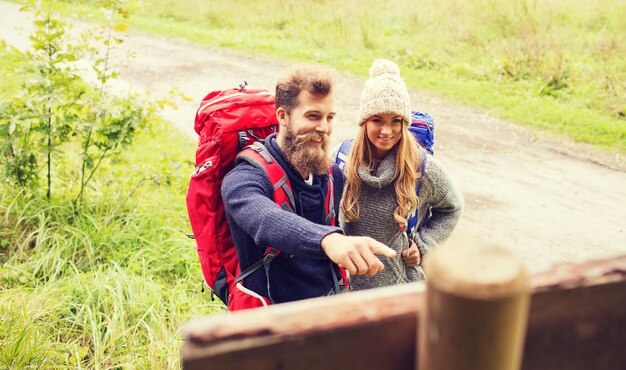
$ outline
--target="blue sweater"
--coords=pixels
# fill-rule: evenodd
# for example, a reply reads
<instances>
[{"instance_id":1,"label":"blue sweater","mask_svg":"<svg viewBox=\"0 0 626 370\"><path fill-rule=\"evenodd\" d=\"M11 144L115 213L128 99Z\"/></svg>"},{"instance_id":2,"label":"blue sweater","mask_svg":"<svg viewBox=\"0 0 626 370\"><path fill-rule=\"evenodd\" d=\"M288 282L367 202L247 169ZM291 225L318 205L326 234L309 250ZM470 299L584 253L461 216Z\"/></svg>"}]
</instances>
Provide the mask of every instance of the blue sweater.
<instances>
[{"instance_id":1,"label":"blue sweater","mask_svg":"<svg viewBox=\"0 0 626 370\"><path fill-rule=\"evenodd\" d=\"M271 135L265 143L269 152L287 173L294 194L296 214L284 210L273 201L273 190L268 178L262 170L246 162L242 162L225 176L221 190L228 222L239 259L241 272L262 258L267 246L278 248L281 252L270 265L270 291L275 303L279 303L326 295L334 286L331 266L335 269L337 276L340 276L336 265L332 264L321 248L321 240L327 235L333 232L341 232L340 228L324 225L325 209L328 175L314 176L312 185L306 184L303 178L285 158L276 141L276 135ZM268 297L265 269L261 268L244 279L245 287L263 296ZM339 205L343 190L344 179L340 169L333 164L335 214L339 214Z\"/></svg>"}]
</instances>

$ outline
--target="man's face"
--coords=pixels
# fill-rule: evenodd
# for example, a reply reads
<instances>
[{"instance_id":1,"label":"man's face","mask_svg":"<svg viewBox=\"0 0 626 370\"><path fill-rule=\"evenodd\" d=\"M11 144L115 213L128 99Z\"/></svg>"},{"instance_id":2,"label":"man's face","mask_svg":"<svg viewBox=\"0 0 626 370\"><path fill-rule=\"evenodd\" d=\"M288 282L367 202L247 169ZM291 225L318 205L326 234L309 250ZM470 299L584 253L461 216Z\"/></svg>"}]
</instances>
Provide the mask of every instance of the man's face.
<instances>
[{"instance_id":1,"label":"man's face","mask_svg":"<svg viewBox=\"0 0 626 370\"><path fill-rule=\"evenodd\" d=\"M277 109L277 115L282 127L279 133L279 144L289 160L303 177L307 177L309 173L317 175L326 173L328 160L327 152L330 132L332 132L332 121L335 115L334 106L334 96L332 92L323 97L313 95L306 91L302 91L298 97L298 103L289 115L281 108Z\"/></svg>"}]
</instances>

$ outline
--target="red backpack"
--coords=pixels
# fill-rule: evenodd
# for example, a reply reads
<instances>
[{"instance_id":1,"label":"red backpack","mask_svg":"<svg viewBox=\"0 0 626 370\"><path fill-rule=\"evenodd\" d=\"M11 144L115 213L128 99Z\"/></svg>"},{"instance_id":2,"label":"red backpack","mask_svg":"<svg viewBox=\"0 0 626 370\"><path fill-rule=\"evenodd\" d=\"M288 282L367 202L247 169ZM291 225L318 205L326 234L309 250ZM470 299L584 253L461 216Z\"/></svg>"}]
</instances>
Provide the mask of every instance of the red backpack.
<instances>
[{"instance_id":1,"label":"red backpack","mask_svg":"<svg viewBox=\"0 0 626 370\"><path fill-rule=\"evenodd\" d=\"M195 130L199 136L199 142L196 154L196 169L191 177L186 199L188 212L205 283L211 288L212 292L226 304L231 311L268 305L272 303L271 297L263 297L243 287L242 279L263 266L268 272L268 267L273 258L281 252L277 249L267 247L264 258L241 273L237 255L225 215L224 206L221 195L222 178L235 166L236 161L246 160L265 171L274 189L274 201L284 209L294 211L294 201L290 183L285 172L271 156L262 144L267 136L277 131L278 123L275 114L274 96L266 90L247 90L243 88L211 92L203 99L195 119ZM329 191L326 198L326 214L333 209L333 195L332 172L329 172ZM329 223L335 225L334 211L330 213Z\"/></svg>"}]
</instances>

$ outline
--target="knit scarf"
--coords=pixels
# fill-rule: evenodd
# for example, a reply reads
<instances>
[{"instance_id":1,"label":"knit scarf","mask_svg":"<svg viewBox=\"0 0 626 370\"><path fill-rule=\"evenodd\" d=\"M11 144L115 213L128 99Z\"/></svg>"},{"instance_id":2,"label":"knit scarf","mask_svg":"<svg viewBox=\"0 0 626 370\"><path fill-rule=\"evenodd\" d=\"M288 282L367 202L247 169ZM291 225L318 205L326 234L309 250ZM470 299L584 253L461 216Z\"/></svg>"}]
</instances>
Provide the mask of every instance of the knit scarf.
<instances>
[{"instance_id":1,"label":"knit scarf","mask_svg":"<svg viewBox=\"0 0 626 370\"><path fill-rule=\"evenodd\" d=\"M381 162L374 166L374 170L370 172L367 167L361 166L357 169L357 173L364 184L374 188L381 189L393 182L396 178L396 150L394 147L385 157ZM394 259L383 257L388 259L391 267L396 278L396 283L403 283L407 282L407 278L404 272L404 268L398 265L398 261Z\"/></svg>"},{"instance_id":2,"label":"knit scarf","mask_svg":"<svg viewBox=\"0 0 626 370\"><path fill-rule=\"evenodd\" d=\"M357 174L363 182L369 186L380 189L391 183L396 178L396 166L395 162L396 158L396 150L394 147L374 169L372 174L368 171L367 167L361 166L357 169Z\"/></svg>"}]
</instances>

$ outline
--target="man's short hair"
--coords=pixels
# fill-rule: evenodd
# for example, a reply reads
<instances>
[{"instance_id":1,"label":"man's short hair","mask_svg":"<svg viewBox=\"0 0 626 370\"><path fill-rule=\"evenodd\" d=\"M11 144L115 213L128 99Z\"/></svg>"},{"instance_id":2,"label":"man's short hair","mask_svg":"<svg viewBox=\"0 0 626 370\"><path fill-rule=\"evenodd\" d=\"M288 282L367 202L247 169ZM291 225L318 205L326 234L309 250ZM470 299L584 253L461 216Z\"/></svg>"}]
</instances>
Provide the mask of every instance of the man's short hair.
<instances>
[{"instance_id":1,"label":"man's short hair","mask_svg":"<svg viewBox=\"0 0 626 370\"><path fill-rule=\"evenodd\" d=\"M314 96L323 97L327 96L332 90L333 84L333 76L329 70L316 67L304 67L293 71L286 77L278 81L276 87L275 100L276 108L282 107L289 115L298 103L297 98L302 91L307 91Z\"/></svg>"}]
</instances>

